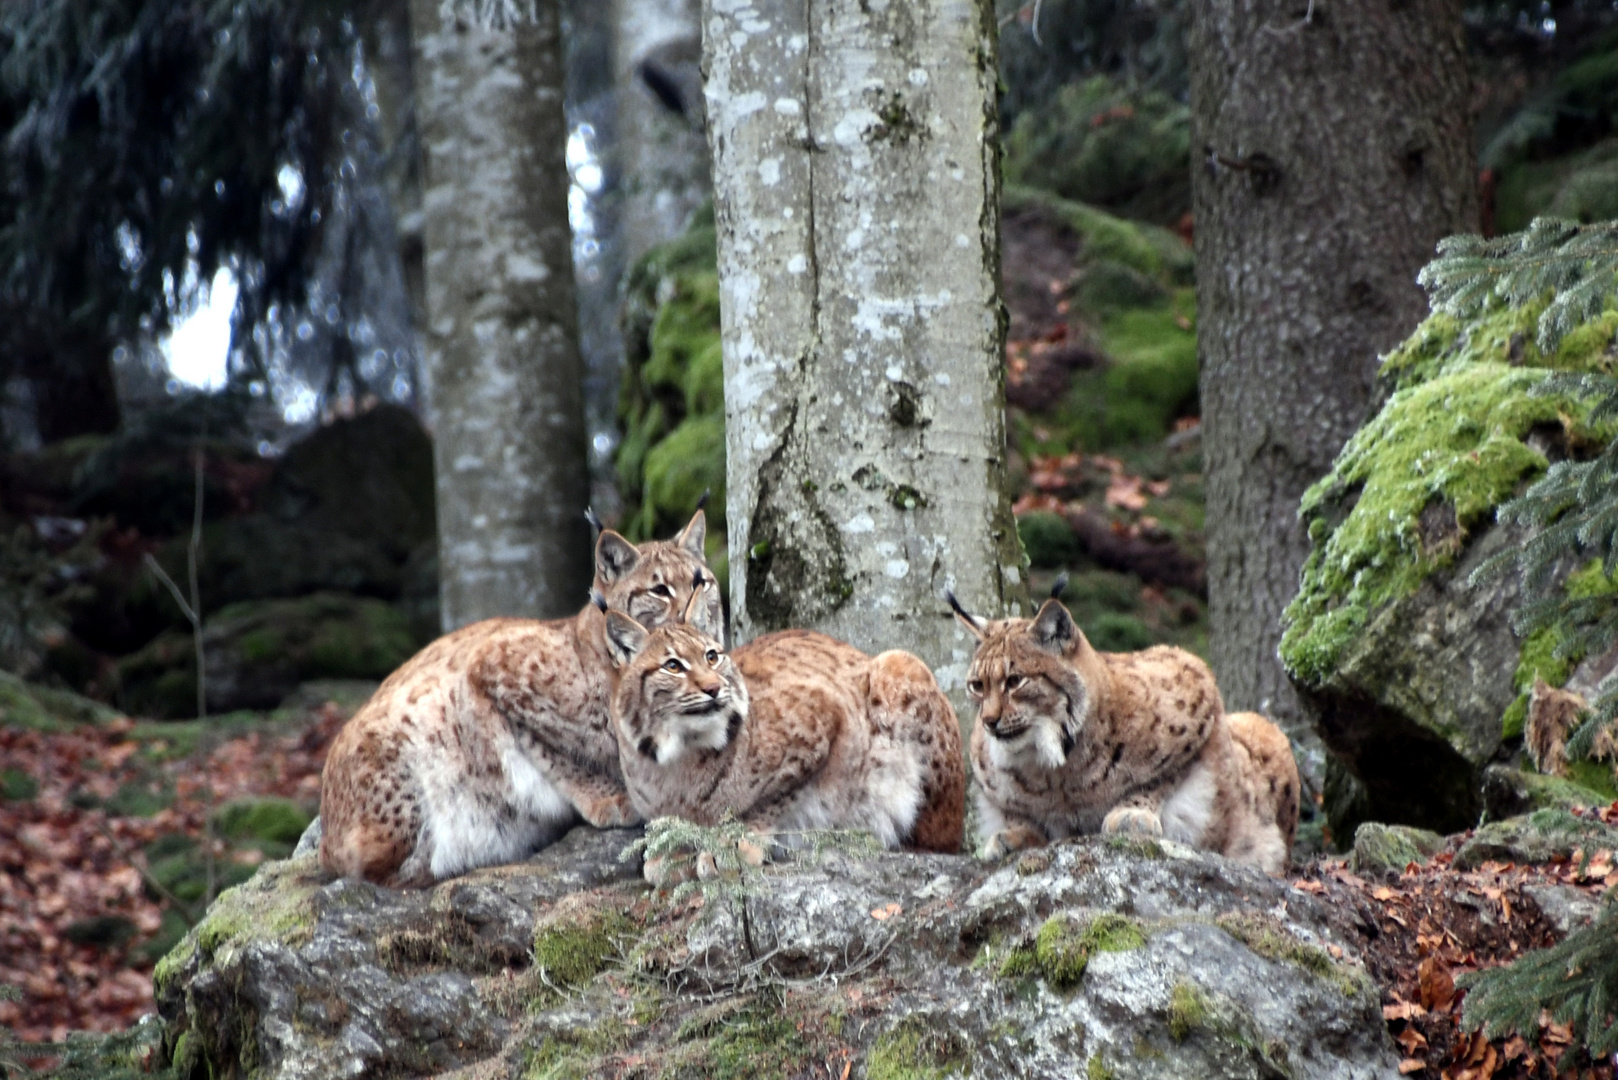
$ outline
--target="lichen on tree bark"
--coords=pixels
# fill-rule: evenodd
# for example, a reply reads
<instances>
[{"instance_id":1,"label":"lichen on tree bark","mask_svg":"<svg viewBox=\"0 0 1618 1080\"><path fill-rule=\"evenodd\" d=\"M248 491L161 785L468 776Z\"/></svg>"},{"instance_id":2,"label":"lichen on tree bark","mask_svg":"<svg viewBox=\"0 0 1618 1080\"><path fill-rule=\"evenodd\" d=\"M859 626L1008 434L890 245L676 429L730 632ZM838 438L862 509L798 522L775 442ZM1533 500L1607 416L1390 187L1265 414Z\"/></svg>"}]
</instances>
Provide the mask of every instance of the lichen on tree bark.
<instances>
[{"instance_id":1,"label":"lichen on tree bark","mask_svg":"<svg viewBox=\"0 0 1618 1080\"><path fill-rule=\"evenodd\" d=\"M446 630L492 615L560 616L579 607L590 575L587 527L582 517L588 486L575 298L568 224L559 4L520 0L411 0L418 116L424 157L424 202L428 324L424 335L429 415L435 437L442 613Z\"/></svg>"},{"instance_id":2,"label":"lichen on tree bark","mask_svg":"<svg viewBox=\"0 0 1618 1080\"><path fill-rule=\"evenodd\" d=\"M1017 606L1026 592L1004 474L1003 316L999 288L995 24L988 0L858 3L847 0L707 0L704 10L707 115L714 162L726 393L728 506L733 621L738 641L788 626L816 627L870 651L903 646L930 663L947 691L960 689L971 647L942 600L947 587L974 609L994 616Z\"/></svg>"}]
</instances>

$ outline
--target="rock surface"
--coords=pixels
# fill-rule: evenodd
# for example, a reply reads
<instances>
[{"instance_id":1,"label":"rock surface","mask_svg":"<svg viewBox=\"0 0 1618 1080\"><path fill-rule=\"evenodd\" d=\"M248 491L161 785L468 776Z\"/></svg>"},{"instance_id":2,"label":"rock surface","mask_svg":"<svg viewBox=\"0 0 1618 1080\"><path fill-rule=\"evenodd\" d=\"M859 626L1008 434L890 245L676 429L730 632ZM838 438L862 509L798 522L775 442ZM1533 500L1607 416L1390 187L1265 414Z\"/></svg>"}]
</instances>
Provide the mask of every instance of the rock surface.
<instances>
[{"instance_id":1,"label":"rock surface","mask_svg":"<svg viewBox=\"0 0 1618 1080\"><path fill-rule=\"evenodd\" d=\"M1350 914L1255 872L1166 843L1069 842L996 866L964 857L827 852L770 867L760 879L711 883L684 896L648 892L635 859L619 858L636 832L579 829L526 863L479 872L415 893L323 878L312 857L265 865L253 880L225 895L154 976L176 1075L291 1077L473 1075L482 1077L699 1076L1003 1077L1395 1077L1398 1058L1385 1033L1376 989L1355 961L1360 932Z\"/></svg>"}]
</instances>

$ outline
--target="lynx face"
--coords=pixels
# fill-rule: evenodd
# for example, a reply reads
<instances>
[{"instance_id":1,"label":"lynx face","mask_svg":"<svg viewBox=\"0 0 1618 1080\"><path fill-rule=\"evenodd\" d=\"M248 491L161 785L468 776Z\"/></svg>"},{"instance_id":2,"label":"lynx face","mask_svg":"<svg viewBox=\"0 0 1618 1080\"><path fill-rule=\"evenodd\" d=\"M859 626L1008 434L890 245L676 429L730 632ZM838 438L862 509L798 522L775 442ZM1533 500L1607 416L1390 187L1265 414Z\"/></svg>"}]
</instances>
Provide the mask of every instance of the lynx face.
<instances>
[{"instance_id":1,"label":"lynx face","mask_svg":"<svg viewBox=\"0 0 1618 1080\"><path fill-rule=\"evenodd\" d=\"M606 614L608 651L619 673L612 709L625 745L635 747L637 753L663 767L674 764L693 751L722 751L735 737L747 715L749 703L746 685L719 640L695 625L676 621L651 630L614 609Z\"/></svg>"},{"instance_id":2,"label":"lynx face","mask_svg":"<svg viewBox=\"0 0 1618 1080\"><path fill-rule=\"evenodd\" d=\"M1061 767L1078 739L1093 708L1092 695L1074 663L1090 646L1061 604L1049 600L1034 619L1010 619L991 622L958 613L958 617L979 640L966 686L978 710L978 717L990 739L987 752L998 768L1035 763L1051 770Z\"/></svg>"},{"instance_id":3,"label":"lynx face","mask_svg":"<svg viewBox=\"0 0 1618 1080\"><path fill-rule=\"evenodd\" d=\"M712 573L697 574L707 568L704 559L705 517L699 509L679 536L667 541L656 541L636 546L612 530L603 531L597 543L594 589L614 611L626 612L644 628L655 628L685 617L703 632L723 642L723 617L718 584Z\"/></svg>"}]
</instances>

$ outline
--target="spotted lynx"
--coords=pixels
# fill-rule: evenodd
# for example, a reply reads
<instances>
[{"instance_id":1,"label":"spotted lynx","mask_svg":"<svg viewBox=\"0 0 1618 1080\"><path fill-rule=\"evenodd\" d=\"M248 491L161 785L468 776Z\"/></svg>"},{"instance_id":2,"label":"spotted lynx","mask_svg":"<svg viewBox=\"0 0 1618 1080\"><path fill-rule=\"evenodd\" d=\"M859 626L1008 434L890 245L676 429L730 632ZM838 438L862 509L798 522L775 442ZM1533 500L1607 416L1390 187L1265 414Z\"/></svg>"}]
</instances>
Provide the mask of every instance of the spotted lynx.
<instances>
[{"instance_id":1,"label":"spotted lynx","mask_svg":"<svg viewBox=\"0 0 1618 1080\"><path fill-rule=\"evenodd\" d=\"M651 631L614 609L607 613L607 639L615 670L611 707L625 780L633 806L645 818L672 814L709 826L729 812L761 832L788 833L802 829L851 828L870 830L884 846L958 852L963 837L965 777L957 718L927 667L910 653L891 651L872 657L820 633L796 630L767 635L726 654L721 644L697 626L673 623Z\"/></svg>"},{"instance_id":2,"label":"spotted lynx","mask_svg":"<svg viewBox=\"0 0 1618 1080\"><path fill-rule=\"evenodd\" d=\"M983 852L991 856L1073 835L1098 832L1158 835L1224 854L1276 874L1286 867L1298 809L1298 778L1286 737L1256 713L1227 718L1211 672L1201 660L1183 650L1161 646L1134 653L1101 653L1092 648L1059 600L1049 599L1033 619L983 620L967 613L950 597L959 619L978 639L967 688L979 708L969 748L979 787Z\"/></svg>"},{"instance_id":3,"label":"spotted lynx","mask_svg":"<svg viewBox=\"0 0 1618 1080\"><path fill-rule=\"evenodd\" d=\"M546 621L497 617L465 627L436 640L394 673L338 734L323 773L321 863L329 871L398 886L422 886L476 867L519 859L554 839L579 818L599 827L633 824L640 820L625 794L607 708L610 669L601 611L590 604L574 618ZM702 573L705 520L700 509L676 540L635 545L608 529L596 544L595 591L650 626L686 614L712 634L722 633L719 591L711 574Z\"/></svg>"}]
</instances>

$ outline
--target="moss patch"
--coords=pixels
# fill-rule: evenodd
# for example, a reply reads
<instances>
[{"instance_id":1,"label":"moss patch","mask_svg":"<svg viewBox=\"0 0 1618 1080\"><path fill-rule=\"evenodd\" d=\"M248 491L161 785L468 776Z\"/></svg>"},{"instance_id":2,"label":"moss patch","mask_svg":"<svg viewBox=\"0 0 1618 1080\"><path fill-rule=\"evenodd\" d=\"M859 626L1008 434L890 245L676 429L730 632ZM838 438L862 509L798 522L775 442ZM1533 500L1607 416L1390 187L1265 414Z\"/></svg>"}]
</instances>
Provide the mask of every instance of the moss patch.
<instances>
[{"instance_id":1,"label":"moss patch","mask_svg":"<svg viewBox=\"0 0 1618 1080\"><path fill-rule=\"evenodd\" d=\"M308 940L316 918L310 901L319 888L309 860L266 863L248 882L220 893L205 917L172 952L159 961L153 973L154 990L161 995L163 986L181 972L195 955L206 963L222 950L236 948L253 941L276 940L297 944Z\"/></svg>"},{"instance_id":2,"label":"moss patch","mask_svg":"<svg viewBox=\"0 0 1618 1080\"><path fill-rule=\"evenodd\" d=\"M1183 979L1175 984L1171 991L1168 1013L1169 1033L1176 1042L1183 1042L1190 1034L1207 1026L1210 1011L1210 1003L1205 993L1193 982Z\"/></svg>"},{"instance_id":3,"label":"moss patch","mask_svg":"<svg viewBox=\"0 0 1618 1080\"><path fill-rule=\"evenodd\" d=\"M1333 985L1346 997L1354 997L1371 991L1372 985L1367 974L1359 967L1333 960L1325 950L1300 940L1272 916L1254 913L1238 912L1223 915L1216 919L1217 925L1257 954L1271 960L1291 964Z\"/></svg>"},{"instance_id":4,"label":"moss patch","mask_svg":"<svg viewBox=\"0 0 1618 1080\"><path fill-rule=\"evenodd\" d=\"M1349 441L1329 474L1306 491L1300 510L1312 543L1298 595L1286 611L1281 655L1292 675L1310 686L1322 686L1374 611L1413 592L1428 576L1456 561L1473 527L1492 522L1494 509L1547 467L1546 457L1527 441L1536 428L1552 432L1572 447L1599 445L1614 433L1613 425L1590 425L1588 404L1564 395L1530 396L1552 370L1606 370L1614 360L1605 350L1618 326L1618 312L1609 311L1564 340L1554 355L1544 357L1533 343L1539 304L1514 311L1499 309L1465 323L1443 314L1431 316L1384 364L1383 377L1397 388L1381 412Z\"/></svg>"},{"instance_id":5,"label":"moss patch","mask_svg":"<svg viewBox=\"0 0 1618 1080\"><path fill-rule=\"evenodd\" d=\"M1524 731L1530 694L1537 677L1553 687L1564 687L1575 667L1585 658L1582 650L1570 648L1568 638L1561 626L1554 624L1535 631L1523 640L1519 661L1512 681L1519 694L1502 716L1502 731L1505 738L1520 737ZM1563 584L1563 592L1569 599L1587 599L1618 594L1618 582L1606 576L1599 560L1594 560L1567 576Z\"/></svg>"},{"instance_id":6,"label":"moss patch","mask_svg":"<svg viewBox=\"0 0 1618 1080\"><path fill-rule=\"evenodd\" d=\"M9 672L0 671L0 725L17 727L46 732L62 731L77 725L107 723L119 715L112 709L71 692L32 684Z\"/></svg>"},{"instance_id":7,"label":"moss patch","mask_svg":"<svg viewBox=\"0 0 1618 1080\"><path fill-rule=\"evenodd\" d=\"M559 989L578 986L593 978L619 957L639 936L638 926L615 906L603 906L587 897L569 897L543 918L535 930L533 942L533 965L546 985Z\"/></svg>"},{"instance_id":8,"label":"moss patch","mask_svg":"<svg viewBox=\"0 0 1618 1080\"><path fill-rule=\"evenodd\" d=\"M870 1080L942 1080L947 1076L967 1074L972 1066L967 1044L942 1019L931 1023L912 1017L877 1039L867 1056L865 1076Z\"/></svg>"},{"instance_id":9,"label":"moss patch","mask_svg":"<svg viewBox=\"0 0 1618 1080\"><path fill-rule=\"evenodd\" d=\"M1042 977L1050 985L1059 989L1070 989L1081 981L1090 959L1097 953L1129 951L1145 945L1146 936L1143 926L1139 921L1114 913L1105 913L1083 922L1067 914L1058 914L1047 920L1035 934L1032 944L1014 949L1000 964L999 975L1004 978Z\"/></svg>"}]
</instances>

